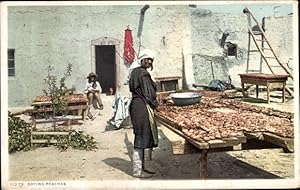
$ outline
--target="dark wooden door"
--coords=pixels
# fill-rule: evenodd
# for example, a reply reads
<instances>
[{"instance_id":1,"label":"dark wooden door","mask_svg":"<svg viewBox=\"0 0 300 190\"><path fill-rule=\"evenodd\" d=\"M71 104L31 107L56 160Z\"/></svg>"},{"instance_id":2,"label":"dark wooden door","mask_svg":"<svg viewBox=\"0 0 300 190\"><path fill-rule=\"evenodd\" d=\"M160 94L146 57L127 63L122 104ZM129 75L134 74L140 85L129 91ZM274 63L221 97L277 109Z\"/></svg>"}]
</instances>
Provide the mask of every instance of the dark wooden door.
<instances>
[{"instance_id":1,"label":"dark wooden door","mask_svg":"<svg viewBox=\"0 0 300 190\"><path fill-rule=\"evenodd\" d=\"M116 89L116 67L115 46L113 45L100 45L95 47L96 63L96 72L98 75L98 79L101 85L102 89L102 93L109 93L109 89L112 88L114 93Z\"/></svg>"}]
</instances>

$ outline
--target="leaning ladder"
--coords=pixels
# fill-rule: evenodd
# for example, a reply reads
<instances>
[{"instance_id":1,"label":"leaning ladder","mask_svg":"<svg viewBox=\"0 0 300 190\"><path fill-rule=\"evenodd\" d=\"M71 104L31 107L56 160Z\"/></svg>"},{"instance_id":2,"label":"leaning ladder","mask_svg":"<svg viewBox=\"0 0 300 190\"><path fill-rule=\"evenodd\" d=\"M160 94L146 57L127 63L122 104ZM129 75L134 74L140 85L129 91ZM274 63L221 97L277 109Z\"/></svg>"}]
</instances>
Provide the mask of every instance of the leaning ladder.
<instances>
[{"instance_id":1,"label":"leaning ladder","mask_svg":"<svg viewBox=\"0 0 300 190\"><path fill-rule=\"evenodd\" d=\"M266 63L272 74L276 74L273 69L275 67L280 67L286 72L289 77L293 80L293 75L291 71L289 69L287 65L283 64L275 53L266 36L264 30L251 12L248 8L243 9L243 13L247 14L247 15L249 19L249 23L251 18L256 22L258 29L258 31L253 31L250 24L248 31L249 35L248 44L248 48L247 69L247 73L250 72L257 72L261 73L262 71L262 64L263 60ZM250 54L254 52L259 52L261 56L260 62L260 66L259 70L249 70L249 62ZM251 41L251 36L257 49L256 50L252 50L250 49L251 47L250 43ZM276 60L277 65L271 65L269 61L270 61L270 59ZM294 94L292 90L286 86L287 91L290 95ZM267 51L269 53L267 57L266 55ZM259 39L255 36L260 36L260 38ZM261 42L260 47L259 45L259 41Z\"/></svg>"}]
</instances>

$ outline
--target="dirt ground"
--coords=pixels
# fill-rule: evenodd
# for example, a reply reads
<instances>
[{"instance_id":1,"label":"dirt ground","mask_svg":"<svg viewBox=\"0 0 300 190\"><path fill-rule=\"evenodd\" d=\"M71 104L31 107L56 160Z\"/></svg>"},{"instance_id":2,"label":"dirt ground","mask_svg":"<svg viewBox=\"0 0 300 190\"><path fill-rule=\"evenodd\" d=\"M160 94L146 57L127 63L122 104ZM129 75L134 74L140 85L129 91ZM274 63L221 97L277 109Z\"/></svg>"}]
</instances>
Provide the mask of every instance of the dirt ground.
<instances>
[{"instance_id":1,"label":"dirt ground","mask_svg":"<svg viewBox=\"0 0 300 190\"><path fill-rule=\"evenodd\" d=\"M37 181L84 180L88 181L109 180L140 180L132 177L132 165L131 158L133 146L133 132L130 126L117 130L113 130L107 126L107 122L113 115L112 105L114 100L114 96L107 96L103 95L104 110L100 112L94 121L88 120L81 125L72 127L76 129L80 129L96 138L98 149L95 151L85 151L70 149L62 152L54 147L37 148L31 151L14 153L9 155L9 180L15 181ZM252 179L256 178L263 179L269 179L294 178L294 153L284 153L281 148L274 148L272 149L263 149L221 152L208 154L208 179ZM160 180L199 179L199 154L173 155L170 141L178 136L163 126L159 126L159 149L154 150L152 160L147 162L146 166L157 171L155 175L149 180ZM271 107L285 111L293 112L294 103L292 99L287 98L286 103L280 103L281 99L275 96L269 105L265 103L257 103L257 104Z\"/></svg>"}]
</instances>

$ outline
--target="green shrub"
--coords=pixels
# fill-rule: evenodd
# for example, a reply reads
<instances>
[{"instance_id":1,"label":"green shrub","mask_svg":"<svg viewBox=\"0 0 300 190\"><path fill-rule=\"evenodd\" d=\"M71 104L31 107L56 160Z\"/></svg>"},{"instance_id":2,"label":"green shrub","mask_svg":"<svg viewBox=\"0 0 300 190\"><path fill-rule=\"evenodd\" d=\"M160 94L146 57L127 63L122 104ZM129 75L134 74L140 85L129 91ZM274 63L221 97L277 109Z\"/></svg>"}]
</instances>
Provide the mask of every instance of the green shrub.
<instances>
[{"instance_id":1,"label":"green shrub","mask_svg":"<svg viewBox=\"0 0 300 190\"><path fill-rule=\"evenodd\" d=\"M58 140L57 146L60 150L64 150L68 148L69 147L76 149L85 150L93 150L97 149L96 142L94 139L94 137L87 134L84 134L83 131L80 131L72 130L69 132L69 136L62 136L56 139Z\"/></svg>"},{"instance_id":2,"label":"green shrub","mask_svg":"<svg viewBox=\"0 0 300 190\"><path fill-rule=\"evenodd\" d=\"M9 140L8 138L9 144L9 153L22 150L29 150L30 148L30 142L31 134L30 125L23 120L17 117L12 116L10 112L8 114L8 128Z\"/></svg>"}]
</instances>

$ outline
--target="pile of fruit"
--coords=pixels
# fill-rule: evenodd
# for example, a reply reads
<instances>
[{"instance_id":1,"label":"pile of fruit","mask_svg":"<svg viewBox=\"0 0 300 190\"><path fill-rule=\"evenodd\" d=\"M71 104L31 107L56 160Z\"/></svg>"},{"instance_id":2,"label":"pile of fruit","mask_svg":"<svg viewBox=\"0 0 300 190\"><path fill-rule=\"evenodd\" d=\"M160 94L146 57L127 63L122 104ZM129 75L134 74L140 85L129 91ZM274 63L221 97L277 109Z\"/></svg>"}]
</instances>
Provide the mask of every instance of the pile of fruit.
<instances>
[{"instance_id":1,"label":"pile of fruit","mask_svg":"<svg viewBox=\"0 0 300 190\"><path fill-rule=\"evenodd\" d=\"M171 124L181 129L184 134L200 142L231 137L243 136L245 132L269 132L279 136L292 138L294 137L293 114L279 111L269 108L265 108L240 102L233 100L223 99L219 97L203 97L201 103L193 105L180 107L181 106L167 105L160 105L156 114L165 119ZM223 109L232 111L219 111Z\"/></svg>"},{"instance_id":2,"label":"pile of fruit","mask_svg":"<svg viewBox=\"0 0 300 190\"><path fill-rule=\"evenodd\" d=\"M65 97L68 103L69 102L87 102L87 100L86 96L85 96L82 94L73 94L69 95L65 96ZM49 96L37 96L34 100L34 102L49 102L51 101L51 97Z\"/></svg>"}]
</instances>

